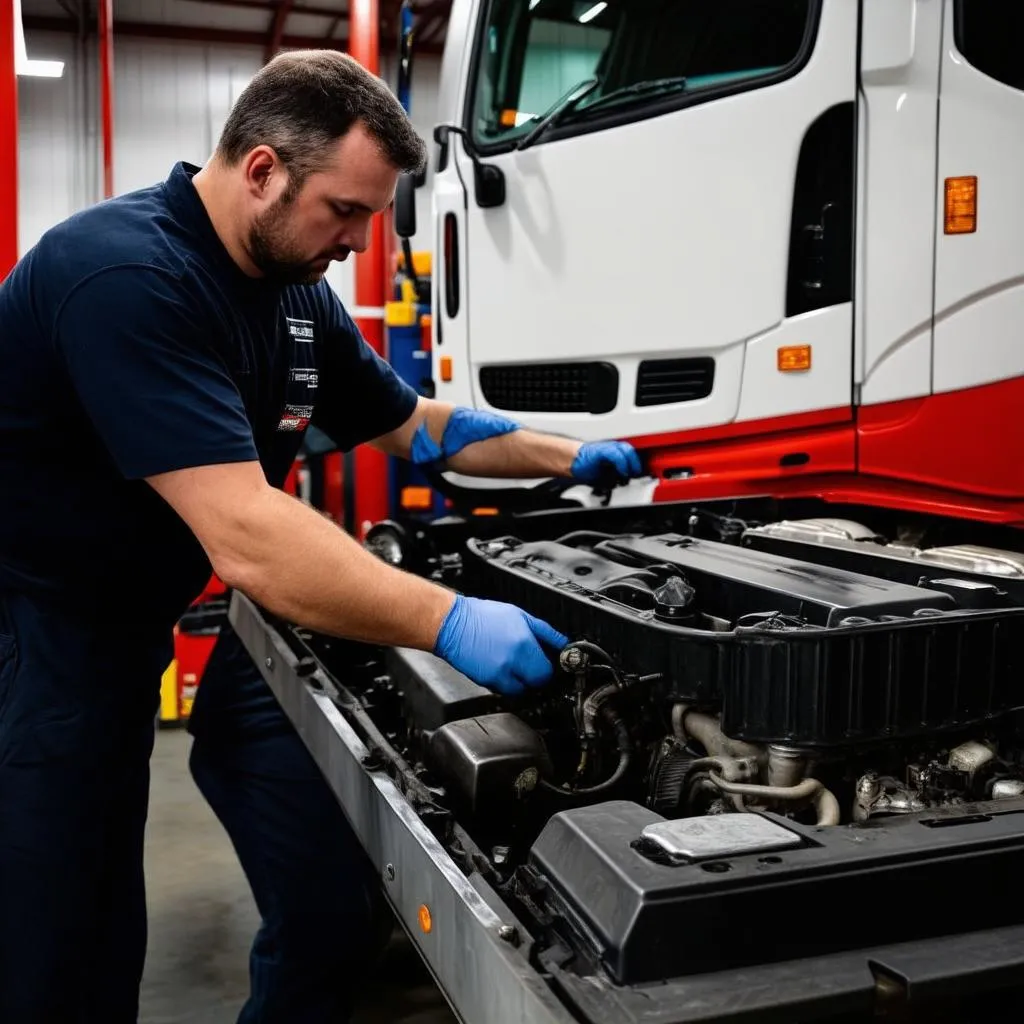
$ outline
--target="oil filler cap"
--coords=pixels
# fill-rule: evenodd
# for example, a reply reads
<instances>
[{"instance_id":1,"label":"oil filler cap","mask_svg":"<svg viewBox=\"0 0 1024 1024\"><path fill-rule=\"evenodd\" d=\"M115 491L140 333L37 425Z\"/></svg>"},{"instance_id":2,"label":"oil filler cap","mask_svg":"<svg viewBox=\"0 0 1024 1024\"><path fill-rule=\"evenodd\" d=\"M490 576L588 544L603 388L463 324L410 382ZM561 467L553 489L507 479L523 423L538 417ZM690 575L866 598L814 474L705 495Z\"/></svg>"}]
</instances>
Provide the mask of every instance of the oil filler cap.
<instances>
[{"instance_id":1,"label":"oil filler cap","mask_svg":"<svg viewBox=\"0 0 1024 1024\"><path fill-rule=\"evenodd\" d=\"M757 814L746 812L737 812L711 816L661 821L644 827L640 837L645 845L652 846L673 859L695 860L726 857L797 847L803 845L803 836Z\"/></svg>"},{"instance_id":2,"label":"oil filler cap","mask_svg":"<svg viewBox=\"0 0 1024 1024\"><path fill-rule=\"evenodd\" d=\"M673 575L654 592L655 614L657 619L667 622L687 622L693 619L692 605L696 591L682 576Z\"/></svg>"}]
</instances>

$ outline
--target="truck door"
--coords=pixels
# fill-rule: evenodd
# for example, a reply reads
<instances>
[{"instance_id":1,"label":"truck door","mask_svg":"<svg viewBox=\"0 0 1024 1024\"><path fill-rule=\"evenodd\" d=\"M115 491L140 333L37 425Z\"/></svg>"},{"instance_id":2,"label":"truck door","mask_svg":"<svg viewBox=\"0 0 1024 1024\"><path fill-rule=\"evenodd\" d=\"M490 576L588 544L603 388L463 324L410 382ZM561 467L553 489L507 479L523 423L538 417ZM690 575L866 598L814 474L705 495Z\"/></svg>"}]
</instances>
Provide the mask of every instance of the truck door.
<instances>
[{"instance_id":1,"label":"truck door","mask_svg":"<svg viewBox=\"0 0 1024 1024\"><path fill-rule=\"evenodd\" d=\"M531 426L585 437L649 435L846 406L851 403L852 331L851 273L858 3L850 0L491 0L480 2L467 56L463 138L450 148L468 196L460 261L466 348L445 353L467 373L476 404L506 410ZM504 195L480 187L480 168L489 165L504 177Z\"/></svg>"},{"instance_id":2,"label":"truck door","mask_svg":"<svg viewBox=\"0 0 1024 1024\"><path fill-rule=\"evenodd\" d=\"M1003 382L1015 391L1018 412L1024 396L1024 156L1024 3L991 3L984 0L944 0L944 38L940 101L938 169L939 203L936 257L933 391L938 394Z\"/></svg>"}]
</instances>

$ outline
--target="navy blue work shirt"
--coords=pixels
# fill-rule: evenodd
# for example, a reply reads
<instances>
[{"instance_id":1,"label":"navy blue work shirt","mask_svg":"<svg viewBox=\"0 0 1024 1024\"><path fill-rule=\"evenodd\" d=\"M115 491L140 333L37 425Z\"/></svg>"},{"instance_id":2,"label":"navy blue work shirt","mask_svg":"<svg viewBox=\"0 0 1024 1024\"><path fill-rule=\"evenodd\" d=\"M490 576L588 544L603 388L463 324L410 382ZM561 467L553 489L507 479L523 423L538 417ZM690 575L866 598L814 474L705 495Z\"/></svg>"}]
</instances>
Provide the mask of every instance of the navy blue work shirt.
<instances>
[{"instance_id":1,"label":"navy blue work shirt","mask_svg":"<svg viewBox=\"0 0 1024 1024\"><path fill-rule=\"evenodd\" d=\"M326 282L281 288L245 275L224 248L190 179L199 168L179 163L161 184L96 205L50 229L0 286L0 590L28 592L78 604L84 614L106 608L125 616L172 625L203 587L212 569L194 534L143 478L183 468L259 459L270 483L281 486L311 420L345 450L396 428L412 414L417 395L371 350Z\"/></svg>"}]
</instances>

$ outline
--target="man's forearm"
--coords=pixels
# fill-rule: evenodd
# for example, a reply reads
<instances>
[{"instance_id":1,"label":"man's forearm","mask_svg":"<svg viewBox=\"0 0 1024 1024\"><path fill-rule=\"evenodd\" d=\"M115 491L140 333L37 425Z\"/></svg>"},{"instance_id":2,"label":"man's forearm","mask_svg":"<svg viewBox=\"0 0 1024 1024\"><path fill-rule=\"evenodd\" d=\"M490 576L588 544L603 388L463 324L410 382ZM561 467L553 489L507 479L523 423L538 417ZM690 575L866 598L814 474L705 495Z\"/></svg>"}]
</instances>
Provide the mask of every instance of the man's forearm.
<instances>
[{"instance_id":1,"label":"man's forearm","mask_svg":"<svg viewBox=\"0 0 1024 1024\"><path fill-rule=\"evenodd\" d=\"M444 467L466 475L517 478L567 476L582 442L553 435L543 434L521 428L513 431L470 443L444 461ZM450 404L421 398L415 412L401 428L374 443L389 454L411 458L414 433L423 425L435 443L440 444L456 406Z\"/></svg>"},{"instance_id":2,"label":"man's forearm","mask_svg":"<svg viewBox=\"0 0 1024 1024\"><path fill-rule=\"evenodd\" d=\"M477 442L468 446L447 461L447 466L453 471L471 476L522 478L557 476L568 477L574 460L581 446L581 442L555 435L539 433L520 428L511 433Z\"/></svg>"},{"instance_id":3,"label":"man's forearm","mask_svg":"<svg viewBox=\"0 0 1024 1024\"><path fill-rule=\"evenodd\" d=\"M376 440L373 444L390 454L410 458L415 464L453 470L470 476L521 478L542 477L570 477L584 484L608 486L638 477L643 473L642 461L634 447L624 441L594 441L587 443L555 435L523 429L516 421L490 410L474 410L420 398L415 411L400 428Z\"/></svg>"},{"instance_id":4,"label":"man's forearm","mask_svg":"<svg viewBox=\"0 0 1024 1024\"><path fill-rule=\"evenodd\" d=\"M224 579L281 618L316 631L368 642L431 650L441 625L456 595L426 580L388 566L328 520L300 502L279 491L267 487L249 507L239 511L246 521L238 540L245 550L219 552L214 565Z\"/></svg>"}]
</instances>

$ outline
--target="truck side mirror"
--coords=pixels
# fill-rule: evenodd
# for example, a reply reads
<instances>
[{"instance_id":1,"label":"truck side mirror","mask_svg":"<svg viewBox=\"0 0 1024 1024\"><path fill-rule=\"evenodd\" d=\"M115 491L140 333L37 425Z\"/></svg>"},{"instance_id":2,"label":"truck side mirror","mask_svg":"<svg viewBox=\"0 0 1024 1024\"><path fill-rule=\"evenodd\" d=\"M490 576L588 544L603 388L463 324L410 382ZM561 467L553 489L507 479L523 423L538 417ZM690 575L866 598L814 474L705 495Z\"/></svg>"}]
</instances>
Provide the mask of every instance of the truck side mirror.
<instances>
[{"instance_id":1,"label":"truck side mirror","mask_svg":"<svg viewBox=\"0 0 1024 1024\"><path fill-rule=\"evenodd\" d=\"M417 226L415 192L417 186L416 175L412 174L401 174L397 186L394 203L394 215L393 220L395 233L401 238L408 239L416 234Z\"/></svg>"},{"instance_id":2,"label":"truck side mirror","mask_svg":"<svg viewBox=\"0 0 1024 1024\"><path fill-rule=\"evenodd\" d=\"M474 166L474 188L477 205L483 208L499 207L504 204L506 197L506 184L504 172L496 165L482 162L474 146L465 130L459 126L450 124L442 124L435 127L434 134L434 141L441 149L440 168L447 163L447 155L451 134L457 134L462 138L466 152Z\"/></svg>"}]
</instances>

